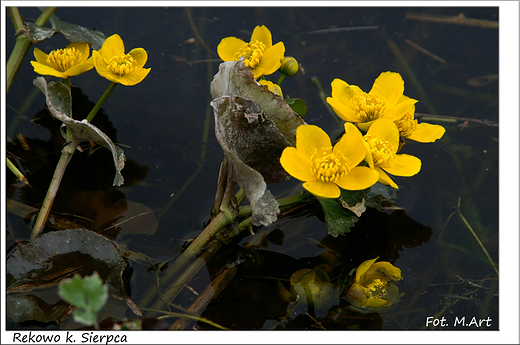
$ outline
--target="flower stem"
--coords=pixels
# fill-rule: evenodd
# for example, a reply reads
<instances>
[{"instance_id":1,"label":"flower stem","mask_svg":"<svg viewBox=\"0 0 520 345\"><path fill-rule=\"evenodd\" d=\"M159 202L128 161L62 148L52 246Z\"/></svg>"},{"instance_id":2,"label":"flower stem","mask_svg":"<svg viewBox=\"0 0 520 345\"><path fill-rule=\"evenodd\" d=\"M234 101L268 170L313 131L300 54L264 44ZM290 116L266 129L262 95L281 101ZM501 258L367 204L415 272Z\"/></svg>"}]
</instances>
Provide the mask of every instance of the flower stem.
<instances>
[{"instance_id":1,"label":"flower stem","mask_svg":"<svg viewBox=\"0 0 520 345\"><path fill-rule=\"evenodd\" d=\"M44 227L56 196L63 176L67 166L75 151L77 146L75 143L71 143L63 148L59 161L57 165L46 195L34 226L29 240L32 241L36 238Z\"/></svg>"},{"instance_id":2,"label":"flower stem","mask_svg":"<svg viewBox=\"0 0 520 345\"><path fill-rule=\"evenodd\" d=\"M279 86L280 86L286 75L282 73L279 78L276 84Z\"/></svg>"},{"instance_id":3,"label":"flower stem","mask_svg":"<svg viewBox=\"0 0 520 345\"><path fill-rule=\"evenodd\" d=\"M32 44L31 40L21 33L16 39L16 43L6 64L6 92L8 92L15 78L29 48ZM8 9L14 25L15 30L20 34L20 30L24 30L23 22L17 7L9 7ZM52 14L58 7L47 7L34 23L42 27Z\"/></svg>"},{"instance_id":4,"label":"flower stem","mask_svg":"<svg viewBox=\"0 0 520 345\"><path fill-rule=\"evenodd\" d=\"M86 119L89 123L93 121L92 120L104 103L108 98L117 85L117 83L113 82L109 85L109 86L105 92L98 101L92 110L91 110Z\"/></svg>"}]
</instances>

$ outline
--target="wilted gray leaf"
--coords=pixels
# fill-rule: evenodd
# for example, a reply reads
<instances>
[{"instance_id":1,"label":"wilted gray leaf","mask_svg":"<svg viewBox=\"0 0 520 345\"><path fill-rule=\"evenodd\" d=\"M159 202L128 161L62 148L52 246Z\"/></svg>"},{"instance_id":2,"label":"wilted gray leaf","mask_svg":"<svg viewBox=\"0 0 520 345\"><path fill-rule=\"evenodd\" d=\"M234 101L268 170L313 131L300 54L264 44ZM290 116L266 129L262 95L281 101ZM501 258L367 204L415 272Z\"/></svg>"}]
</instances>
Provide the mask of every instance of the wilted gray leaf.
<instances>
[{"instance_id":1,"label":"wilted gray leaf","mask_svg":"<svg viewBox=\"0 0 520 345\"><path fill-rule=\"evenodd\" d=\"M122 149L114 144L109 137L96 127L84 120L80 121L75 120L70 117L71 109L71 99L70 90L67 86L60 82L51 82L47 84L46 80L42 77L37 77L33 83L43 92L46 97L46 102L49 110L52 116L61 121L67 126L72 134L71 145L78 145L83 142L92 141L105 147L111 151L113 156L116 173L113 183L114 186L119 186L123 184L124 180L121 171L124 167L126 159Z\"/></svg>"},{"instance_id":2,"label":"wilted gray leaf","mask_svg":"<svg viewBox=\"0 0 520 345\"><path fill-rule=\"evenodd\" d=\"M213 100L211 104L214 110L215 118L215 130L216 136L221 146L232 152L242 162L258 172L263 176L266 183L277 183L286 180L290 177L281 166L279 159L284 148L291 145L272 122L255 102L236 96L224 96Z\"/></svg>"},{"instance_id":3,"label":"wilted gray leaf","mask_svg":"<svg viewBox=\"0 0 520 345\"><path fill-rule=\"evenodd\" d=\"M216 136L228 159L231 178L240 185L252 206L252 225L268 225L275 221L279 212L278 202L266 188L266 183L275 183L287 180L289 176L281 166L279 159L284 148L295 144L295 138L296 128L304 122L302 118L292 110L282 98L268 90L267 86L260 85L254 78L252 71L241 60L222 63L210 86L213 99L211 103L214 111Z\"/></svg>"},{"instance_id":4,"label":"wilted gray leaf","mask_svg":"<svg viewBox=\"0 0 520 345\"><path fill-rule=\"evenodd\" d=\"M69 42L87 42L92 49L99 50L101 47L106 37L103 33L96 30L91 30L81 26L60 21L54 14L49 19L52 25L52 28L41 27L33 23L27 23L30 32L25 36L30 39L35 44L51 37L56 33L62 33Z\"/></svg>"}]
</instances>

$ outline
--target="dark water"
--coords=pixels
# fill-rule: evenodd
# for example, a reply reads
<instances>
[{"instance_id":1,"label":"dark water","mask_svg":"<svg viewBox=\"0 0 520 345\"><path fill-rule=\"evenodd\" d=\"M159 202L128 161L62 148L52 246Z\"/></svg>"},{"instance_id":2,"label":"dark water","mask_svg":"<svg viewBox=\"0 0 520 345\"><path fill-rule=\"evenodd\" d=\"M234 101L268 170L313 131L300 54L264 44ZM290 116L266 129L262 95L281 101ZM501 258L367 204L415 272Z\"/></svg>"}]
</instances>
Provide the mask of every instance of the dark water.
<instances>
[{"instance_id":1,"label":"dark water","mask_svg":"<svg viewBox=\"0 0 520 345\"><path fill-rule=\"evenodd\" d=\"M52 211L94 219L90 228L103 231L131 202L142 204L154 211L159 223L154 235L146 235L147 221L135 226L117 240L161 263L177 256L186 240L195 238L209 218L223 154L215 137L210 103L209 85L220 63L199 60L217 59L216 48L222 37L235 36L248 41L255 25L267 25L273 36L273 43L284 41L286 54L297 58L304 70L282 84L285 97L299 97L310 107L305 122L322 127L332 137L339 134L337 121L319 97L318 80L326 96L330 96L330 82L337 77L368 91L381 71L398 71L404 78L406 95L419 100L416 113L465 118L453 120L434 118L424 122L440 124L447 128L443 139L431 144L408 142L404 151L422 159L422 172L411 178L395 178L401 189L396 205L405 210L385 213L366 212L347 237L331 238L321 215L311 208L264 229L273 233L266 246L256 253L254 268L245 266L201 315L231 329L320 329L302 312L288 321L279 321L288 308L277 296L276 279L321 261L327 247L349 259L353 267L378 255L402 269L403 279L399 291L406 293L393 311L359 319L349 314L340 320L322 319L325 329L351 328L415 330L425 328L427 317L446 318L451 324L444 329L467 329L451 323L456 318L492 319L489 327L466 327L470 329L498 329L498 279L490 262L461 216L453 215L460 197L460 212L498 267L498 82L491 77L476 85L473 78L498 74L498 29L406 19L406 12L453 16L463 12L467 18L498 21L497 7L466 8L277 8L219 8L191 7L191 17L209 52L199 42L189 43L194 36L185 8L171 7L135 8L59 8L56 13L60 20L96 29L108 36L119 33L127 51L135 47L145 47L149 57L146 67L152 70L144 81L133 87L118 86L103 107L105 116L99 116L99 125L124 148L128 163L123 173L126 183L121 188L110 187L113 176L109 155L101 150L74 155ZM40 207L60 152L59 123L45 118L44 96L31 85L36 75L29 62L33 60L31 48L7 97L7 147L34 187L24 189L7 173L7 197L36 208ZM217 274L221 267L238 255L251 236L245 235L223 248L187 285L200 293ZM71 79L83 104L73 114L89 110L110 83L92 71ZM131 297L137 304L157 278L146 264L129 261L133 271L130 276ZM31 231L31 218L7 212L7 247L17 240L27 240ZM269 187L275 196L285 196L301 184L293 180ZM67 45L66 40L58 35L37 45L44 53ZM56 328L56 323L8 322L8 328ZM188 308L197 296L186 288L173 303ZM318 33L309 33L323 28L378 26L374 29ZM32 8L20 8L24 20L34 21L40 11ZM410 40L445 60L444 64L416 49L406 42ZM35 150L24 153L15 136L22 134ZM7 53L14 47L13 28L7 23ZM190 324L189 329L210 327L201 322ZM204 144L205 124L209 124L209 134ZM121 313L128 318L135 317L129 309ZM276 81L278 73L266 79Z\"/></svg>"}]
</instances>

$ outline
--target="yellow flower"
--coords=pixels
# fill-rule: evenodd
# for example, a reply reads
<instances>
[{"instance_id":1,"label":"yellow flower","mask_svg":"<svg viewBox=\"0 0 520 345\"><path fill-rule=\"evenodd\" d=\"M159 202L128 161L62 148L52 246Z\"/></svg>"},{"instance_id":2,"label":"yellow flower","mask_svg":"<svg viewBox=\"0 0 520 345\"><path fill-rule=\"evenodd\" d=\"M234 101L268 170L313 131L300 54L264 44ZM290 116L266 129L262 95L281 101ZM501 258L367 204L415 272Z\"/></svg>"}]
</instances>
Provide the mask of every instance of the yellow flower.
<instances>
[{"instance_id":1,"label":"yellow flower","mask_svg":"<svg viewBox=\"0 0 520 345\"><path fill-rule=\"evenodd\" d=\"M30 61L36 73L43 75L49 75L65 79L71 76L76 76L93 68L94 67L89 58L89 44L85 42L72 42L65 48L51 51L48 55L36 47L34 50L34 55L37 61Z\"/></svg>"},{"instance_id":2,"label":"yellow flower","mask_svg":"<svg viewBox=\"0 0 520 345\"><path fill-rule=\"evenodd\" d=\"M256 79L263 75L270 75L278 70L284 57L285 49L283 42L272 45L272 39L271 32L264 25L255 27L249 44L235 37L229 37L222 39L217 48L218 54L223 61L237 61L244 56L244 64L253 69L254 78Z\"/></svg>"},{"instance_id":3,"label":"yellow flower","mask_svg":"<svg viewBox=\"0 0 520 345\"><path fill-rule=\"evenodd\" d=\"M378 257L374 259L368 260L364 262L357 268L356 273L355 281L347 291L346 296L353 309L357 310L363 313L374 312L380 312L388 310L397 300L399 296L399 288L392 282L401 280L401 270L388 262L381 262L375 263Z\"/></svg>"},{"instance_id":4,"label":"yellow flower","mask_svg":"<svg viewBox=\"0 0 520 345\"><path fill-rule=\"evenodd\" d=\"M399 73L391 72L383 72L375 81L371 89L368 93L364 92L357 86L348 84L344 81L340 79L334 79L331 84L332 88L332 97L328 97L327 101L339 117L346 121L356 123L361 130L367 131L375 119L384 118L392 120L397 120L412 109L410 108L418 101L403 95L404 91L404 82Z\"/></svg>"},{"instance_id":5,"label":"yellow flower","mask_svg":"<svg viewBox=\"0 0 520 345\"><path fill-rule=\"evenodd\" d=\"M282 97L283 99L283 94L280 86L271 82L271 81L264 80L260 80L259 83L261 85L266 85L270 91Z\"/></svg>"},{"instance_id":6,"label":"yellow flower","mask_svg":"<svg viewBox=\"0 0 520 345\"><path fill-rule=\"evenodd\" d=\"M418 123L414 116L415 110L415 106L411 106L413 107L411 112L408 112L399 119L394 121L399 131L401 139L405 138L416 141L424 143L434 142L435 140L439 139L443 136L445 132L445 127L438 125L434 125L426 123Z\"/></svg>"},{"instance_id":7,"label":"yellow flower","mask_svg":"<svg viewBox=\"0 0 520 345\"><path fill-rule=\"evenodd\" d=\"M286 147L282 153L280 160L282 166L289 174L304 182L303 187L316 196L327 198L338 198L341 192L339 187L348 190L360 190L370 187L378 181L378 173L369 167L357 166L367 154L361 134L357 128L351 123L345 123L345 133L336 145L332 148L330 137L320 128L313 125L301 125L297 128L296 137L296 147Z\"/></svg>"},{"instance_id":8,"label":"yellow flower","mask_svg":"<svg viewBox=\"0 0 520 345\"><path fill-rule=\"evenodd\" d=\"M418 173L421 168L421 162L419 158L405 154L396 154L399 147L399 132L394 122L388 119L382 118L373 122L367 133L363 137L367 150L367 155L366 160L371 168L372 166L379 174L379 182L393 187L397 189L398 187L395 183L386 173L387 172L393 175L400 176L412 176Z\"/></svg>"},{"instance_id":9,"label":"yellow flower","mask_svg":"<svg viewBox=\"0 0 520 345\"><path fill-rule=\"evenodd\" d=\"M137 48L133 49L127 54L125 54L124 44L119 35L115 34L106 39L99 51L93 51L93 57L94 65L99 75L113 82L122 84L128 86L136 85L144 79L150 71L150 68L147 69L143 68L147 60L147 52L142 48Z\"/></svg>"}]
</instances>

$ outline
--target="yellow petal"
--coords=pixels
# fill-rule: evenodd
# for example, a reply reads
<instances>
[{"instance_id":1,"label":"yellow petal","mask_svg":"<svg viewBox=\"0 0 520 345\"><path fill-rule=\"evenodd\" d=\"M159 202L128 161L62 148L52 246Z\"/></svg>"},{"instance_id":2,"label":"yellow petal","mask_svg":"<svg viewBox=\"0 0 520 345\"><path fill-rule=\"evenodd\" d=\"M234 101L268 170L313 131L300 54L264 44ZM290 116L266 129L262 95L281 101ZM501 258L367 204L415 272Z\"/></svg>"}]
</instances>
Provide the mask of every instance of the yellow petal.
<instances>
[{"instance_id":1,"label":"yellow petal","mask_svg":"<svg viewBox=\"0 0 520 345\"><path fill-rule=\"evenodd\" d=\"M46 65L48 66L47 61L48 54L45 53L38 48L35 47L34 50L34 55L36 59L37 62L41 64Z\"/></svg>"},{"instance_id":2,"label":"yellow petal","mask_svg":"<svg viewBox=\"0 0 520 345\"><path fill-rule=\"evenodd\" d=\"M145 64L147 61L148 56L146 50L145 50L142 48L133 48L128 54L132 56L137 62L137 64L138 68L142 68Z\"/></svg>"},{"instance_id":3,"label":"yellow petal","mask_svg":"<svg viewBox=\"0 0 520 345\"><path fill-rule=\"evenodd\" d=\"M270 31L266 26L262 25L263 26L256 26L251 37L251 42L255 42L257 40L265 44L266 45L266 49L270 48L272 45L272 36Z\"/></svg>"},{"instance_id":4,"label":"yellow petal","mask_svg":"<svg viewBox=\"0 0 520 345\"><path fill-rule=\"evenodd\" d=\"M110 69L108 69L107 64L103 58L103 56L97 51L93 51L92 54L92 61L95 67L98 74L103 77L111 81L117 81L116 77Z\"/></svg>"},{"instance_id":5,"label":"yellow petal","mask_svg":"<svg viewBox=\"0 0 520 345\"><path fill-rule=\"evenodd\" d=\"M375 170L368 167L359 166L354 168L347 174L339 178L336 182L340 187L346 190L362 190L372 186L377 182L379 178L379 174Z\"/></svg>"},{"instance_id":6,"label":"yellow petal","mask_svg":"<svg viewBox=\"0 0 520 345\"><path fill-rule=\"evenodd\" d=\"M351 167L357 166L366 156L366 148L361 134L357 128L353 124L349 123L344 124L345 129L345 133L334 147L333 151L338 151L342 152L345 157L348 161Z\"/></svg>"},{"instance_id":7,"label":"yellow petal","mask_svg":"<svg viewBox=\"0 0 520 345\"><path fill-rule=\"evenodd\" d=\"M378 182L386 185L390 185L392 187L396 189L398 189L398 187L396 183L379 167L375 165L374 170L376 170L379 174L379 178Z\"/></svg>"},{"instance_id":8,"label":"yellow petal","mask_svg":"<svg viewBox=\"0 0 520 345\"><path fill-rule=\"evenodd\" d=\"M401 280L401 270L393 265L389 262L382 261L384 262L378 262L373 264L367 272L366 275L367 282L371 282L375 279L381 279L384 281L392 280L393 281L397 281Z\"/></svg>"},{"instance_id":9,"label":"yellow petal","mask_svg":"<svg viewBox=\"0 0 520 345\"><path fill-rule=\"evenodd\" d=\"M77 65L74 66L68 69L64 74L70 77L71 76L76 76L94 68L94 66L91 62L87 61L87 62Z\"/></svg>"},{"instance_id":10,"label":"yellow petal","mask_svg":"<svg viewBox=\"0 0 520 345\"><path fill-rule=\"evenodd\" d=\"M118 34L114 34L105 40L102 46L101 53L106 63L108 63L112 57L117 56L121 56L125 54L124 45L123 41Z\"/></svg>"},{"instance_id":11,"label":"yellow petal","mask_svg":"<svg viewBox=\"0 0 520 345\"><path fill-rule=\"evenodd\" d=\"M415 111L415 107L414 104L417 103L417 100L410 98L406 96L402 96L402 101L400 101L391 109L390 109L384 113L384 117L393 121L398 119L400 118L407 113L411 113L412 115Z\"/></svg>"},{"instance_id":12,"label":"yellow petal","mask_svg":"<svg viewBox=\"0 0 520 345\"><path fill-rule=\"evenodd\" d=\"M445 128L443 126L430 124L426 123L419 123L416 128L417 129L406 138L425 143L429 142L433 142L438 139L439 139L443 136L445 132Z\"/></svg>"},{"instance_id":13,"label":"yellow petal","mask_svg":"<svg viewBox=\"0 0 520 345\"><path fill-rule=\"evenodd\" d=\"M385 167L384 170L389 173L396 176L404 176L408 177L416 174L420 171L421 167L421 160L417 157L405 154L397 154L395 158L390 167Z\"/></svg>"},{"instance_id":14,"label":"yellow petal","mask_svg":"<svg viewBox=\"0 0 520 345\"><path fill-rule=\"evenodd\" d=\"M222 39L217 48L217 52L220 58L225 61L236 61L235 54L238 51L247 43L242 40L235 37L228 37L223 39Z\"/></svg>"},{"instance_id":15,"label":"yellow petal","mask_svg":"<svg viewBox=\"0 0 520 345\"><path fill-rule=\"evenodd\" d=\"M368 307L373 308L379 308L389 303L388 302L386 299L378 298L373 298L371 297L367 299L366 304Z\"/></svg>"},{"instance_id":16,"label":"yellow petal","mask_svg":"<svg viewBox=\"0 0 520 345\"><path fill-rule=\"evenodd\" d=\"M117 82L126 86L131 86L135 85L139 83L147 76L151 69L150 68L146 69L140 68L142 69L137 69L133 72L123 76L119 76L116 78Z\"/></svg>"},{"instance_id":17,"label":"yellow petal","mask_svg":"<svg viewBox=\"0 0 520 345\"><path fill-rule=\"evenodd\" d=\"M355 277L356 282L360 284L364 284L365 283L364 278L365 273L369 270L370 266L379 258L379 256L374 259L367 260L360 264L356 270L356 279ZM363 280L363 281L360 280L364 279Z\"/></svg>"},{"instance_id":18,"label":"yellow petal","mask_svg":"<svg viewBox=\"0 0 520 345\"><path fill-rule=\"evenodd\" d=\"M82 54L82 62L86 62L89 57L90 53L89 44L86 42L72 42L66 47L69 48L74 48L81 52Z\"/></svg>"},{"instance_id":19,"label":"yellow petal","mask_svg":"<svg viewBox=\"0 0 520 345\"><path fill-rule=\"evenodd\" d=\"M264 69L264 75L269 75L275 72L279 69L281 65L281 61L283 60L285 51L285 47L282 41L278 43L264 51L264 55L261 59L259 65L256 67L260 67Z\"/></svg>"},{"instance_id":20,"label":"yellow petal","mask_svg":"<svg viewBox=\"0 0 520 345\"><path fill-rule=\"evenodd\" d=\"M51 67L46 65L44 65L36 61L31 61L31 63L33 67L35 72L41 75L49 75L65 79L68 77L62 72L58 71Z\"/></svg>"},{"instance_id":21,"label":"yellow petal","mask_svg":"<svg viewBox=\"0 0 520 345\"><path fill-rule=\"evenodd\" d=\"M384 139L388 141L392 146L393 152L396 153L399 146L399 132L395 123L388 119L384 118L380 118L373 122L368 131L367 130L367 135L373 135Z\"/></svg>"},{"instance_id":22,"label":"yellow petal","mask_svg":"<svg viewBox=\"0 0 520 345\"><path fill-rule=\"evenodd\" d=\"M326 198L338 198L341 193L339 187L335 183L327 182L323 182L320 180L314 180L303 183L303 187L316 196Z\"/></svg>"},{"instance_id":23,"label":"yellow petal","mask_svg":"<svg viewBox=\"0 0 520 345\"><path fill-rule=\"evenodd\" d=\"M351 105L351 100L354 95L358 93L363 92L360 88L354 85L350 85L340 79L334 79L331 84L332 90L332 97L328 97L327 101L332 108L339 117L346 121L353 122L358 122L359 120L356 113Z\"/></svg>"},{"instance_id":24,"label":"yellow petal","mask_svg":"<svg viewBox=\"0 0 520 345\"><path fill-rule=\"evenodd\" d=\"M366 134L368 136L375 136L385 140L390 143L394 153L395 153L398 147L399 141L399 132L394 122L385 118L381 118L372 122L372 123Z\"/></svg>"},{"instance_id":25,"label":"yellow petal","mask_svg":"<svg viewBox=\"0 0 520 345\"><path fill-rule=\"evenodd\" d=\"M372 88L368 94L376 95L385 100L386 102L387 109L393 108L398 102L400 98L404 92L404 82L402 78L399 73L391 72L383 72L375 81Z\"/></svg>"},{"instance_id":26,"label":"yellow petal","mask_svg":"<svg viewBox=\"0 0 520 345\"><path fill-rule=\"evenodd\" d=\"M296 148L292 147L288 147L284 149L280 158L280 162L283 168L292 176L302 181L308 181L316 179L316 175L311 172L309 161L303 159Z\"/></svg>"},{"instance_id":27,"label":"yellow petal","mask_svg":"<svg viewBox=\"0 0 520 345\"><path fill-rule=\"evenodd\" d=\"M316 150L320 151L322 147L331 147L331 143L330 138L320 127L313 125L301 125L297 128L296 137L296 147L301 157L309 163L311 157Z\"/></svg>"}]
</instances>

